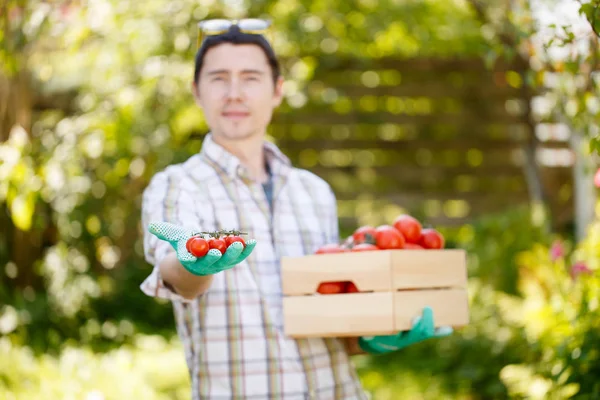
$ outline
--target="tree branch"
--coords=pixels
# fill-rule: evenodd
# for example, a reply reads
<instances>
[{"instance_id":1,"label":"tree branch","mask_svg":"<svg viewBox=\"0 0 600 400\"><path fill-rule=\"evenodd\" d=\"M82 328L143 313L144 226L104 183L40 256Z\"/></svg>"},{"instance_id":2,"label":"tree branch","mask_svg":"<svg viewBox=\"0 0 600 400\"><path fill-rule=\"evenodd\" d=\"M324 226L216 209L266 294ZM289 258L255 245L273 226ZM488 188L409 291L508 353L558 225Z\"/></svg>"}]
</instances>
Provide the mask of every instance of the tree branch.
<instances>
[{"instance_id":1,"label":"tree branch","mask_svg":"<svg viewBox=\"0 0 600 400\"><path fill-rule=\"evenodd\" d=\"M530 105L528 104L524 120L529 129L528 140L523 145L522 149L525 155L525 161L523 168L530 198L534 201L542 204L547 208L549 203L546 189L541 178L541 171L536 161L536 151L540 142L535 135L535 124L532 119ZM505 31L497 31L496 36L502 45L511 48L516 48L520 44L516 36ZM478 0L468 0L480 21L482 24L492 24L483 5ZM525 74L530 68L529 57L516 50L516 65L520 74ZM531 89L526 83L521 88L521 97L529 102L532 96ZM551 221L549 216L546 217L546 230L550 230ZM507 24L512 23L507 18ZM510 1L507 7L510 8Z\"/></svg>"},{"instance_id":2,"label":"tree branch","mask_svg":"<svg viewBox=\"0 0 600 400\"><path fill-rule=\"evenodd\" d=\"M476 0L468 0L480 21L485 24L490 24L491 22L486 13L483 5ZM511 35L506 32L502 31L503 32L496 32L497 37L503 45L510 47L516 47L517 41L514 36ZM523 58L521 54L519 54L519 58Z\"/></svg>"}]
</instances>

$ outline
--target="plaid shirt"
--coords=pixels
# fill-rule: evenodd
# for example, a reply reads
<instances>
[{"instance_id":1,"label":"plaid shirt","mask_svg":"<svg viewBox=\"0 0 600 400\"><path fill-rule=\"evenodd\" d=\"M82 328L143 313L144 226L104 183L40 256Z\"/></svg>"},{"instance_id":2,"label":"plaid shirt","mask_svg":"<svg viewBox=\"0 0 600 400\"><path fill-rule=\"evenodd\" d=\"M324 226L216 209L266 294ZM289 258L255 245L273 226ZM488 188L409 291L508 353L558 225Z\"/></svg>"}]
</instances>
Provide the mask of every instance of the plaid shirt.
<instances>
[{"instance_id":1,"label":"plaid shirt","mask_svg":"<svg viewBox=\"0 0 600 400\"><path fill-rule=\"evenodd\" d=\"M177 330L183 344L191 378L193 400L257 399L310 400L361 400L367 397L341 341L331 338L292 339L284 335L280 267L280 257L310 255L322 244L338 241L338 225L336 201L333 191L325 181L308 171L292 167L289 161L274 144L265 141L265 153L273 178L273 206L271 210L262 186L250 180L245 169L236 157L214 142L210 133L204 140L201 152L182 163L168 167L154 176L143 194L142 218L143 228L151 221L164 221L204 230L239 229L258 241L252 256L232 269L216 274L209 290L191 302L169 290L162 282L158 264L173 247L144 230L145 259L155 267L140 287L147 295L171 300L174 308Z\"/></svg>"}]
</instances>

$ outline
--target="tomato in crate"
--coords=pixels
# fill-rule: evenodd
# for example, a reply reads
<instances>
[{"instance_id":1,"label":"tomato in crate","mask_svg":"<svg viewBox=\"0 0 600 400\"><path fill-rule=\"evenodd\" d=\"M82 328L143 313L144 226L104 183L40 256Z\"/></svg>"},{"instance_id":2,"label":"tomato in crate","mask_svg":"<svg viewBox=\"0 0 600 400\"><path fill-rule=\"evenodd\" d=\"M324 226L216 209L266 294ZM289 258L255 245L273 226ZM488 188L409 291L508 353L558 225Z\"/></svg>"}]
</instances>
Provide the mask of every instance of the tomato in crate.
<instances>
[{"instance_id":1,"label":"tomato in crate","mask_svg":"<svg viewBox=\"0 0 600 400\"><path fill-rule=\"evenodd\" d=\"M422 226L420 222L415 218L409 215L405 214L401 214L394 220L393 225L403 236L406 240L407 244L410 243L418 243L421 236Z\"/></svg>"},{"instance_id":2,"label":"tomato in crate","mask_svg":"<svg viewBox=\"0 0 600 400\"><path fill-rule=\"evenodd\" d=\"M347 282L345 289L345 293L359 293L360 291L357 287L353 282Z\"/></svg>"},{"instance_id":3,"label":"tomato in crate","mask_svg":"<svg viewBox=\"0 0 600 400\"><path fill-rule=\"evenodd\" d=\"M445 240L441 233L434 229L430 228L427 228L422 231L419 243L421 246L427 249L443 249L445 245Z\"/></svg>"},{"instance_id":4,"label":"tomato in crate","mask_svg":"<svg viewBox=\"0 0 600 400\"><path fill-rule=\"evenodd\" d=\"M346 286L345 282L322 282L324 283L320 283L317 289L317 292L321 294L336 294L343 293L345 290Z\"/></svg>"}]
</instances>

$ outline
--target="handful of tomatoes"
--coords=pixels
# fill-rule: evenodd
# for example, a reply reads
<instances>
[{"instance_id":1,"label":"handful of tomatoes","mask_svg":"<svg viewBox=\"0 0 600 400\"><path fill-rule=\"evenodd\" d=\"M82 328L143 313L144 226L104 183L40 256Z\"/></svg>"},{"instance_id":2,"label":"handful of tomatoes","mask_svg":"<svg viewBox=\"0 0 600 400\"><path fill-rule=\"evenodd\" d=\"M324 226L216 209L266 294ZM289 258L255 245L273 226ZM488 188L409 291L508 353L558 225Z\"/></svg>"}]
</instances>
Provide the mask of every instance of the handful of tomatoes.
<instances>
[{"instance_id":1,"label":"handful of tomatoes","mask_svg":"<svg viewBox=\"0 0 600 400\"><path fill-rule=\"evenodd\" d=\"M218 249L224 255L228 247L235 242L241 242L245 249L246 245L245 240L240 236L244 233L234 230L231 231L221 230L220 231L210 232L201 232L189 238L186 243L186 250L196 257L202 257L206 255L210 249Z\"/></svg>"},{"instance_id":2,"label":"handful of tomatoes","mask_svg":"<svg viewBox=\"0 0 600 400\"><path fill-rule=\"evenodd\" d=\"M341 244L335 243L327 244L317 249L316 254L355 252L386 250L412 250L443 249L445 245L445 238L440 232L432 228L424 228L419 220L407 214L401 214L395 218L391 225L386 224L375 227L371 226L362 226L358 228ZM320 285L317 291L322 294L350 293L359 291L352 282L325 282Z\"/></svg>"}]
</instances>

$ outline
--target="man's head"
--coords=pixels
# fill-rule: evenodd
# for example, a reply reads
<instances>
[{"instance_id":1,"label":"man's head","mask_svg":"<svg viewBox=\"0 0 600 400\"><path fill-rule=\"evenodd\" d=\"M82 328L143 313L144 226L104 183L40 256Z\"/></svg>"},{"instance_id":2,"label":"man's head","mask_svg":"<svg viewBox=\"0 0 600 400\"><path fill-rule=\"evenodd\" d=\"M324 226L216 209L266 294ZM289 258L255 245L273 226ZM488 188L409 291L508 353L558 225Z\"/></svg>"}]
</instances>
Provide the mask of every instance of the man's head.
<instances>
[{"instance_id":1,"label":"man's head","mask_svg":"<svg viewBox=\"0 0 600 400\"><path fill-rule=\"evenodd\" d=\"M203 109L205 117L213 135L229 140L239 140L263 135L271 119L273 111L282 101L282 80L279 64L271 46L262 35L242 33L237 26L232 26L226 33L206 37L196 55L194 77L193 91L197 104Z\"/></svg>"}]
</instances>

